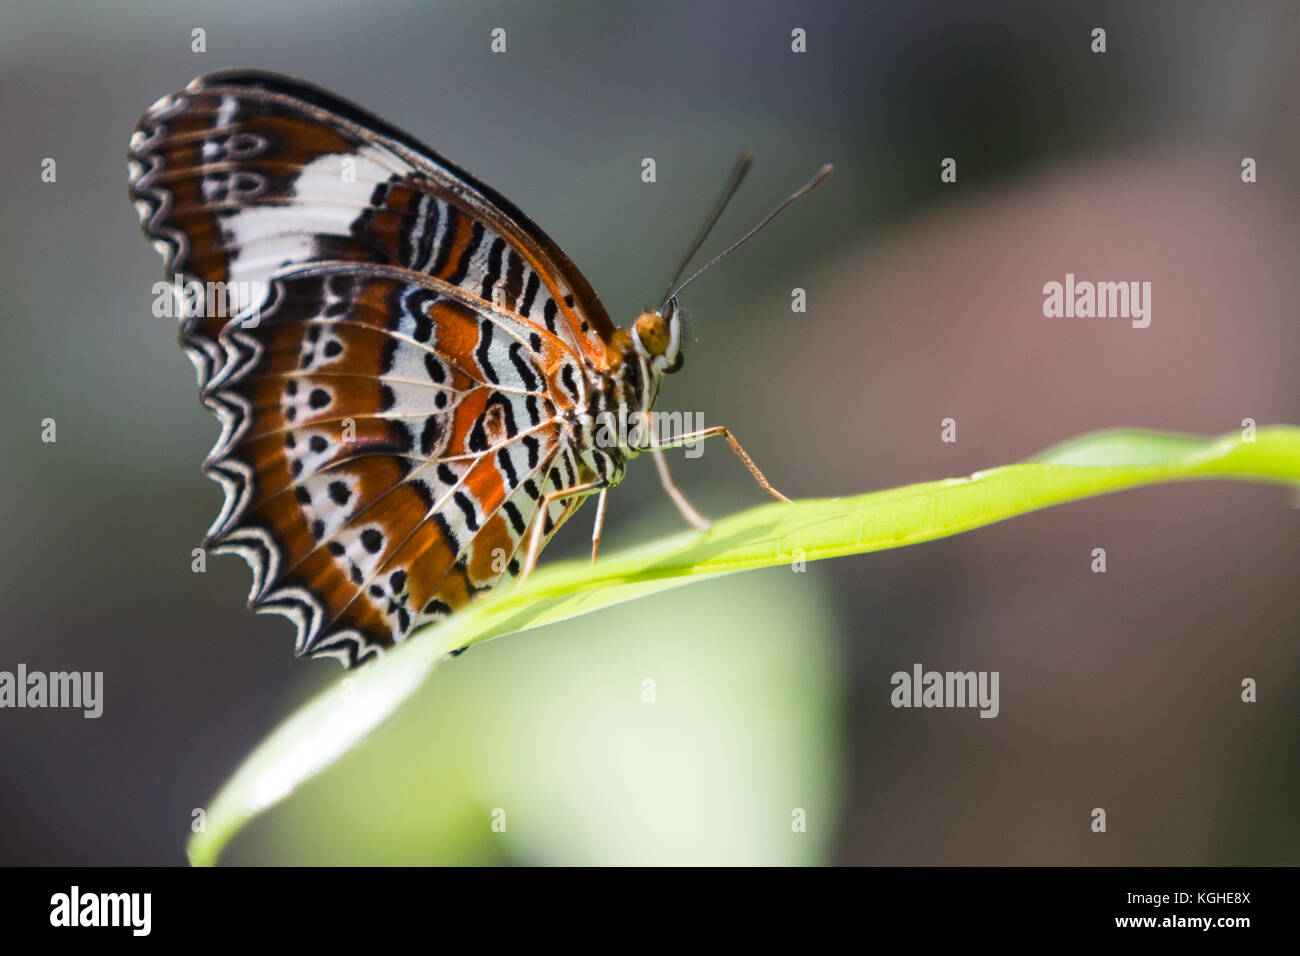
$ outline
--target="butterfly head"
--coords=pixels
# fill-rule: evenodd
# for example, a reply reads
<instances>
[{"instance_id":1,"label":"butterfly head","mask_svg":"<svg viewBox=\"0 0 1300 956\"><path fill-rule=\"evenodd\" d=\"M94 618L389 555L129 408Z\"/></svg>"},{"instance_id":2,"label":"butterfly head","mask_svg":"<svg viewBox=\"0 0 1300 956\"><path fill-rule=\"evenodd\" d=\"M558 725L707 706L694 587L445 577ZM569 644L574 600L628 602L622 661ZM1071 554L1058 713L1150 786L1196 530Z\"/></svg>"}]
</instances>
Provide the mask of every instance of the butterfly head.
<instances>
[{"instance_id":1,"label":"butterfly head","mask_svg":"<svg viewBox=\"0 0 1300 956\"><path fill-rule=\"evenodd\" d=\"M676 298L670 298L658 310L642 312L632 325L632 341L638 355L644 359L648 368L657 375L679 371L684 362L682 326L680 312Z\"/></svg>"}]
</instances>

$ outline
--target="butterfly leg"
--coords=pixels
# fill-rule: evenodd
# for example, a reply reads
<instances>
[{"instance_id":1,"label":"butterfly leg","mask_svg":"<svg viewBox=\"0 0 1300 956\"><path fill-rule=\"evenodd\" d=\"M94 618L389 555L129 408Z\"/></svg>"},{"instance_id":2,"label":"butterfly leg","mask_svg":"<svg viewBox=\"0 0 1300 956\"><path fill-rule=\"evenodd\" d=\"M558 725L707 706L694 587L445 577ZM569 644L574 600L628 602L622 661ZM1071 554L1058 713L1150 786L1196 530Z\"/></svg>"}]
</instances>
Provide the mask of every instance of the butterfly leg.
<instances>
[{"instance_id":1,"label":"butterfly leg","mask_svg":"<svg viewBox=\"0 0 1300 956\"><path fill-rule=\"evenodd\" d=\"M597 502L597 511L592 540L592 564L596 563L603 531L609 487L602 487Z\"/></svg>"},{"instance_id":2,"label":"butterfly leg","mask_svg":"<svg viewBox=\"0 0 1300 956\"><path fill-rule=\"evenodd\" d=\"M744 450L726 426L714 426L668 439L658 445L659 448L675 448L694 443L703 439L720 435L725 437L734 453L742 460L758 484L763 490L784 503L792 503L789 499L771 485L749 455ZM664 474L661 469L661 479Z\"/></svg>"},{"instance_id":3,"label":"butterfly leg","mask_svg":"<svg viewBox=\"0 0 1300 956\"><path fill-rule=\"evenodd\" d=\"M526 579L535 568L544 540L544 529L549 506L553 501L588 495L595 491L606 491L609 483L603 480L597 480L554 491L543 496L533 523L526 559L520 578L520 582Z\"/></svg>"},{"instance_id":4,"label":"butterfly leg","mask_svg":"<svg viewBox=\"0 0 1300 956\"><path fill-rule=\"evenodd\" d=\"M697 512L677 486L671 477L663 449L652 435L650 449L662 486L687 521L698 530L708 530L712 523Z\"/></svg>"}]
</instances>

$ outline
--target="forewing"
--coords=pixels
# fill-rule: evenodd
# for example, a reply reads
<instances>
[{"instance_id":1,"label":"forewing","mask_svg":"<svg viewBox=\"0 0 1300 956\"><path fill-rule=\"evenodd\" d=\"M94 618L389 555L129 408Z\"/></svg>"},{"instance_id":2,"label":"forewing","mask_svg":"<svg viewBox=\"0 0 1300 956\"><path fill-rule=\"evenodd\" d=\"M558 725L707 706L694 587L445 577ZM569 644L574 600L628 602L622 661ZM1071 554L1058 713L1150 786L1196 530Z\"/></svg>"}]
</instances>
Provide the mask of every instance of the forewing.
<instances>
[{"instance_id":1,"label":"forewing","mask_svg":"<svg viewBox=\"0 0 1300 956\"><path fill-rule=\"evenodd\" d=\"M160 99L141 120L130 142L130 188L145 228L167 261L167 272L207 283L232 283L230 313L256 308L270 277L288 265L339 260L397 265L440 278L484 301L515 312L558 335L577 352L599 366L614 328L595 293L554 241L505 198L396 127L322 89L287 77L256 71L228 71L197 78L182 92ZM223 351L217 343L225 316L199 316L184 323L181 335L205 385L242 356Z\"/></svg>"}]
</instances>

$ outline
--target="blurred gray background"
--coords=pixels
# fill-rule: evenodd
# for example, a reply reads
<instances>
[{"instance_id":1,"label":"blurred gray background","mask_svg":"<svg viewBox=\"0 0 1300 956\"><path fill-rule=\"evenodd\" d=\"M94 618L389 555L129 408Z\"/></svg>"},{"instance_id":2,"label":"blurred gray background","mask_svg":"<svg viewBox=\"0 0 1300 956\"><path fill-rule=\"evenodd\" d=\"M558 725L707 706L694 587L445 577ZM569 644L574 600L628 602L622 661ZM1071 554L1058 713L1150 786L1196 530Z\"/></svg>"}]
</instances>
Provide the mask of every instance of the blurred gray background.
<instances>
[{"instance_id":1,"label":"blurred gray background","mask_svg":"<svg viewBox=\"0 0 1300 956\"><path fill-rule=\"evenodd\" d=\"M302 76L388 117L508 195L563 245L620 323L657 299L741 147L759 160L707 249L721 248L826 160L836 175L686 294L696 342L659 402L731 426L774 483L792 497L838 495L960 474L1014 460L1088 429L1137 426L1218 434L1255 421L1300 423L1299 17L1292 3L757 3L22 3L0 0L0 287L3 472L0 669L103 670L106 711L98 721L64 711L0 711L0 863L181 863L191 818L260 738L338 667L293 660L288 623L244 611L248 571L233 557L192 574L189 562L221 499L198 467L217 434L168 323L149 312L161 261L142 239L126 193L125 150L135 120L153 101L207 70L250 65ZM234 841L233 862L637 862L1165 864L1295 863L1299 857L1300 551L1294 495L1273 487L1198 482L1090 500L915 548L735 577L480 647L438 672L418 701L366 746ZM999 670L1002 715L891 709L889 675L916 662L941 670ZM1152 282L1153 323L1043 318L1042 285L1065 276ZM681 521L643 461L612 498L606 549L679 529ZM675 464L676 479L705 513L720 516L764 499L723 446ZM591 528L584 509L544 558L582 554ZM510 833L490 833L487 812L512 807ZM1091 808L1107 808L1109 833L1089 833ZM1259 703L1238 702L1245 676L1259 680ZM1107 548L1109 573L1089 572L1092 548ZM793 807L809 812L808 834L789 833ZM942 418L958 420L958 443L939 442ZM791 314L791 288L807 289L808 312ZM958 160L958 182L939 182L942 158ZM640 703L644 677L657 679L659 703ZM1242 157L1258 161L1258 183L1241 183ZM656 158L658 182L640 182L641 158ZM1106 28L1108 52L1090 52L1090 30ZM489 52L492 28L507 30L507 53ZM57 159L57 183L40 182L42 158ZM57 444L40 442L43 418L57 419ZM206 29L207 53L190 52L193 28ZM793 28L807 30L807 53L790 51Z\"/></svg>"}]
</instances>

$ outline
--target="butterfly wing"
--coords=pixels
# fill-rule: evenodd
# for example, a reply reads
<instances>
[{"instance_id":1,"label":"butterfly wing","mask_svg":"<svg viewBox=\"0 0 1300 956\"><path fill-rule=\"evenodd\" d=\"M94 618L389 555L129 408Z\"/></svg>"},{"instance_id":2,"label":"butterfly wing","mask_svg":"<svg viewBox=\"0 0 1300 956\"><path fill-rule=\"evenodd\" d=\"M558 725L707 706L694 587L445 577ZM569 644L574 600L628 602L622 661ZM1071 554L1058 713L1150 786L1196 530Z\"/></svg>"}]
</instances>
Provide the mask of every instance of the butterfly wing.
<instances>
[{"instance_id":1,"label":"butterfly wing","mask_svg":"<svg viewBox=\"0 0 1300 956\"><path fill-rule=\"evenodd\" d=\"M258 71L224 71L197 78L183 92L160 99L141 120L130 144L130 188L146 230L166 259L167 271L205 282L263 284L279 267L324 259L398 264L443 279L540 322L599 364L615 328L593 290L556 243L504 197L396 127L318 87L284 76ZM216 352L219 316L186 323L181 335L199 367L201 385L237 357Z\"/></svg>"},{"instance_id":2,"label":"butterfly wing","mask_svg":"<svg viewBox=\"0 0 1300 956\"><path fill-rule=\"evenodd\" d=\"M204 468L227 492L224 506L208 537L213 550L242 554L254 569L250 606L295 620L299 654L332 654L352 664L406 637L414 628L449 614L518 568L520 543L535 519L549 536L577 504L554 501L547 516L537 517L540 496L584 480L560 423L566 411L586 405L589 371L602 367L612 325L589 286L555 244L503 198L393 127L315 87L270 74L239 72L207 76L151 108L131 141L131 189L147 233L162 251L170 274L225 287L229 308L184 317L180 336L197 369L203 400L222 420L222 433Z\"/></svg>"}]
</instances>

